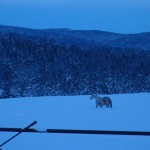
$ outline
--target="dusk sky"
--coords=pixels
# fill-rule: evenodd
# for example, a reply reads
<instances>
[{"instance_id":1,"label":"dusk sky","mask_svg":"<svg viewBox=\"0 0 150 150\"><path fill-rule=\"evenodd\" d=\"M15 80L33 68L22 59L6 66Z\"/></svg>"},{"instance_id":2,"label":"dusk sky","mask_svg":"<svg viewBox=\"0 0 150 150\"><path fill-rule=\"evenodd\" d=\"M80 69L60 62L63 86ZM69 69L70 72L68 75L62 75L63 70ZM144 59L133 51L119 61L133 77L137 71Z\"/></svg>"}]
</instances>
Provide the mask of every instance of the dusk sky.
<instances>
[{"instance_id":1,"label":"dusk sky","mask_svg":"<svg viewBox=\"0 0 150 150\"><path fill-rule=\"evenodd\" d=\"M87 30L99 30L115 32L124 33L131 33L150 32L150 0L126 0L124 1L118 0L63 0L0 0L0 25L6 25L24 27L39 29L58 28L65 28Z\"/></svg>"}]
</instances>

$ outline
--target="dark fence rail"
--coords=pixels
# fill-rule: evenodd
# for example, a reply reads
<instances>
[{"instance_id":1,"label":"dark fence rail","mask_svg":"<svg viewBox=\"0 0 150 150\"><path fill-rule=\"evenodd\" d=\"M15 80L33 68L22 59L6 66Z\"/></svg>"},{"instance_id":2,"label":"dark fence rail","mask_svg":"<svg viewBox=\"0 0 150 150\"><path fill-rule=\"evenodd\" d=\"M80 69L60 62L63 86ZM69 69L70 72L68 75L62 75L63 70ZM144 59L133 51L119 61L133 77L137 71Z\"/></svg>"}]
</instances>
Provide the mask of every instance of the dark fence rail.
<instances>
[{"instance_id":1,"label":"dark fence rail","mask_svg":"<svg viewBox=\"0 0 150 150\"><path fill-rule=\"evenodd\" d=\"M140 131L118 131L102 130L83 130L67 129L47 129L43 131L42 131L35 129L29 128L31 127L37 123L37 121L35 121L33 122L26 127L24 128L0 128L0 132L17 132L16 134L1 144L0 145L0 150L1 150L2 145L3 146L19 135L24 132L35 133L53 133L57 134L55 133L64 134L89 134L106 135L122 135L139 136L150 136L150 132Z\"/></svg>"},{"instance_id":2,"label":"dark fence rail","mask_svg":"<svg viewBox=\"0 0 150 150\"><path fill-rule=\"evenodd\" d=\"M46 129L45 131L41 131L36 129L32 129L26 128L28 129L14 128L0 128L0 132L23 132L38 133L58 133L62 134L60 133L67 134L97 134L112 135L128 135L133 136L131 135L144 136L150 136L150 132L140 131L119 131L103 130L82 130L66 129Z\"/></svg>"}]
</instances>

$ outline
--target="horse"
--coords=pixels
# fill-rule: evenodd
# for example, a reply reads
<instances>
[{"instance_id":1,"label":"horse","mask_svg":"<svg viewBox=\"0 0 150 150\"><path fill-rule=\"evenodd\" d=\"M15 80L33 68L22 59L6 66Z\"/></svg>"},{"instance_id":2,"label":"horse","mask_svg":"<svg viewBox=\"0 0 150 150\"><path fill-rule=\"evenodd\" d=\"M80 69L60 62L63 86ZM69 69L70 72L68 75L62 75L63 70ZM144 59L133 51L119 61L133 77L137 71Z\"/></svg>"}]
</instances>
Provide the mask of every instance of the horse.
<instances>
[{"instance_id":1,"label":"horse","mask_svg":"<svg viewBox=\"0 0 150 150\"><path fill-rule=\"evenodd\" d=\"M90 99L91 99L95 98L96 102L96 107L97 109L99 105L102 109L102 105L103 107L105 105L108 109L108 107L112 108L112 103L111 99L107 96L103 97L99 97L98 95L95 94L91 95Z\"/></svg>"}]
</instances>

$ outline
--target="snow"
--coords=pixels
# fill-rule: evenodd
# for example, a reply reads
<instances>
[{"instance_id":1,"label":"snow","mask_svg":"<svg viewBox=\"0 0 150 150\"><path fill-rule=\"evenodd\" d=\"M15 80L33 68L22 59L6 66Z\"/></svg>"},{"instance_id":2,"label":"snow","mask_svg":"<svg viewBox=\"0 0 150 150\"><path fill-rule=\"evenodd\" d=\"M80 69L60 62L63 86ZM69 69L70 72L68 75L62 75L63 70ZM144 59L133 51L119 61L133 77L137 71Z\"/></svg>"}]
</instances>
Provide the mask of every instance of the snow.
<instances>
[{"instance_id":1,"label":"snow","mask_svg":"<svg viewBox=\"0 0 150 150\"><path fill-rule=\"evenodd\" d=\"M33 97L23 98L1 99L0 102L0 127L24 128L31 123L36 120L37 124L31 127L41 131L48 129L68 129L101 130L136 131L150 131L150 121L149 117L150 111L150 93L142 93L138 94L123 94L109 95L113 103L113 109L103 107L96 109L94 100L90 100L90 95L80 96L65 96ZM149 150L149 146L150 136L143 136L99 135L87 135L43 133L23 133L17 137L13 140L2 147L2 150L8 149L15 150L42 150L47 150L51 149L56 150L92 150L90 149L97 150L101 149L108 150L112 149L127 150ZM12 133L0 132L0 144L8 139L17 133Z\"/></svg>"}]
</instances>

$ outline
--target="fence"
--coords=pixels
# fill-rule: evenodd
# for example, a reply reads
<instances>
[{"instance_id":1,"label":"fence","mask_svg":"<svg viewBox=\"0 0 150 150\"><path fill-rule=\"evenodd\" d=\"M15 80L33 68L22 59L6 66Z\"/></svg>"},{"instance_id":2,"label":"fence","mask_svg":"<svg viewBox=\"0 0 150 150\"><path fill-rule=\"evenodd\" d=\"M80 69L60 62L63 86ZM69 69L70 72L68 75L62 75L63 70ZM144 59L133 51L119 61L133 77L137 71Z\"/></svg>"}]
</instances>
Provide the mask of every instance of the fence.
<instances>
[{"instance_id":1,"label":"fence","mask_svg":"<svg viewBox=\"0 0 150 150\"><path fill-rule=\"evenodd\" d=\"M150 132L136 131L118 131L102 130L79 130L71 129L73 130L65 129L47 129L43 131L38 130L31 128L29 127L31 127L37 123L37 121L35 121L26 127L22 129L23 128L0 128L0 132L19 132L12 137L6 141L1 144L0 143L0 148L4 145L6 144L20 134L24 132L37 133L56 133L73 134L94 134L101 135L99 134L108 135L125 135L134 136L132 135L137 136L150 136Z\"/></svg>"}]
</instances>

